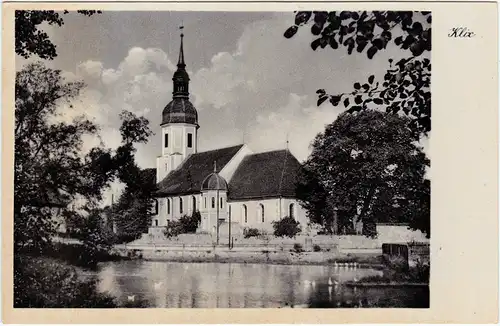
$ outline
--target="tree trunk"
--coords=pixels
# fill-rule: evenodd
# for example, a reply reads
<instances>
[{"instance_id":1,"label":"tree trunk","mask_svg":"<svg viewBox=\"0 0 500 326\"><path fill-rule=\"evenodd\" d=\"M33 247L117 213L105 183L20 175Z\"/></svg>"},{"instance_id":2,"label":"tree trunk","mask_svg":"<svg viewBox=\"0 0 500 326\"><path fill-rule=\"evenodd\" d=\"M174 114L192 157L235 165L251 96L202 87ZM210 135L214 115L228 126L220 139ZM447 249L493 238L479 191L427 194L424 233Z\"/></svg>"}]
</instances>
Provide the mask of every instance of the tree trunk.
<instances>
[{"instance_id":1,"label":"tree trunk","mask_svg":"<svg viewBox=\"0 0 500 326\"><path fill-rule=\"evenodd\" d=\"M333 218L332 233L336 235L338 234L338 212L336 207L334 207L333 210Z\"/></svg>"},{"instance_id":2,"label":"tree trunk","mask_svg":"<svg viewBox=\"0 0 500 326\"><path fill-rule=\"evenodd\" d=\"M375 185L371 185L369 189L368 193L364 201L362 209L356 222L358 221L362 221L363 223L363 229L362 234L369 237L372 237L376 235L376 230L373 230L373 222L375 221L366 221L366 220L365 216L369 208L374 195L376 190L376 186Z\"/></svg>"}]
</instances>

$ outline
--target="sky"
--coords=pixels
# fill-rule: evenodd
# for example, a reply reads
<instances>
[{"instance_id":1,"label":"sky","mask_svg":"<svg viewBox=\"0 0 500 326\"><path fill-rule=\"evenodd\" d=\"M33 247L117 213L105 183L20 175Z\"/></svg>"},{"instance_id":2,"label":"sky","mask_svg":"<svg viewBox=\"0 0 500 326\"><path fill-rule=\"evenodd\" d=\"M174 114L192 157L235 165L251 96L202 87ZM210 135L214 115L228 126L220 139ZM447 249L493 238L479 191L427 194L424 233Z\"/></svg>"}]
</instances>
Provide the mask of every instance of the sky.
<instances>
[{"instance_id":1,"label":"sky","mask_svg":"<svg viewBox=\"0 0 500 326\"><path fill-rule=\"evenodd\" d=\"M154 134L147 144L139 144L136 159L142 168L155 167L156 158L161 152L160 124L162 111L171 99L173 73L176 68L180 42L179 25L184 24L184 47L185 59L190 77L190 98L199 113L199 151L245 143L255 152L284 148L288 137L290 151L301 161L306 159L310 152L310 142L341 113L341 108L335 108L327 102L317 108L316 89L323 88L331 94L351 91L354 82L366 80L369 75L382 76L387 68L389 58L399 59L404 53L392 45L369 61L365 53L348 55L345 47L335 51L328 48L313 51L309 45L313 38L309 28L304 27L291 39L284 38L283 32L294 23L294 13L258 12L118 12L114 11L88 17L73 13L64 16L65 24L61 27L43 26L57 48L58 58L45 64L63 71L66 78L84 80L87 86L75 103L72 111L68 106L60 108L67 120L84 113L101 127L100 139L87 136L84 148L88 149L102 142L106 146L114 148L120 144L119 113L125 109L148 118ZM25 60L17 57L16 69L37 58Z\"/></svg>"}]
</instances>

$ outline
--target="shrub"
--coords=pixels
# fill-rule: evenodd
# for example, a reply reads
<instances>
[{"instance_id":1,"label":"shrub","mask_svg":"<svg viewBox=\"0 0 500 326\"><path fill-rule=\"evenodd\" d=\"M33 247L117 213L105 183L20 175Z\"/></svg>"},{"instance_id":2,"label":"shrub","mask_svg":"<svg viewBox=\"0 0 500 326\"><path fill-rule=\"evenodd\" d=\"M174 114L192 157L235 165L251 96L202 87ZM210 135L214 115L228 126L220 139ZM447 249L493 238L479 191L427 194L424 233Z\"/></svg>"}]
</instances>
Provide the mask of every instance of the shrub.
<instances>
[{"instance_id":1,"label":"shrub","mask_svg":"<svg viewBox=\"0 0 500 326\"><path fill-rule=\"evenodd\" d=\"M272 222L274 230L274 235L277 237L288 237L292 238L296 236L301 230L300 225L299 227L299 222L294 219L291 217L285 217L281 219L282 220Z\"/></svg>"},{"instance_id":2,"label":"shrub","mask_svg":"<svg viewBox=\"0 0 500 326\"><path fill-rule=\"evenodd\" d=\"M415 280L415 281L428 283L429 282L430 274L430 266L427 264L425 264L420 261L418 261L415 267L411 268L410 271L411 278Z\"/></svg>"},{"instance_id":3,"label":"shrub","mask_svg":"<svg viewBox=\"0 0 500 326\"><path fill-rule=\"evenodd\" d=\"M118 233L114 235L113 239L113 243L115 244L119 244L128 243L138 239L139 237L138 238L137 234L132 234Z\"/></svg>"},{"instance_id":4,"label":"shrub","mask_svg":"<svg viewBox=\"0 0 500 326\"><path fill-rule=\"evenodd\" d=\"M315 244L313 247L313 251L315 252L319 252L321 251L321 247L319 245Z\"/></svg>"},{"instance_id":5,"label":"shrub","mask_svg":"<svg viewBox=\"0 0 500 326\"><path fill-rule=\"evenodd\" d=\"M177 221L171 221L164 232L165 236L169 237L176 236L180 234L195 233L201 220L201 214L197 211L191 216L184 215Z\"/></svg>"},{"instance_id":6,"label":"shrub","mask_svg":"<svg viewBox=\"0 0 500 326\"><path fill-rule=\"evenodd\" d=\"M300 253L304 251L303 248L303 246L299 243L295 243L293 247L293 251L297 253Z\"/></svg>"},{"instance_id":7,"label":"shrub","mask_svg":"<svg viewBox=\"0 0 500 326\"><path fill-rule=\"evenodd\" d=\"M244 234L244 238L257 237L260 235L261 235L258 229L254 228L248 228L250 229L245 229Z\"/></svg>"}]
</instances>

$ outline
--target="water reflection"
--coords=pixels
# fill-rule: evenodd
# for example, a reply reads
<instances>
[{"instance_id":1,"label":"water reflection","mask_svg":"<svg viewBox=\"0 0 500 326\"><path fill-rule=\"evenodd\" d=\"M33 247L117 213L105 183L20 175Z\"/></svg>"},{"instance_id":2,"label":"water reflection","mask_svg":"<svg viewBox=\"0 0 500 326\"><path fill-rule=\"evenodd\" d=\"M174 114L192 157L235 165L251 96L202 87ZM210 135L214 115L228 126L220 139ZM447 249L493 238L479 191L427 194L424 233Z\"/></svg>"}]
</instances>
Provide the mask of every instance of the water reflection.
<instances>
[{"instance_id":1,"label":"water reflection","mask_svg":"<svg viewBox=\"0 0 500 326\"><path fill-rule=\"evenodd\" d=\"M429 307L429 293L427 288L354 288L346 286L345 282L362 277L382 274L374 269L341 269L331 266L304 266L249 264L188 263L135 261L123 262L111 262L100 265L99 275L99 290L109 292L125 305L134 295L134 301L143 302L143 306L170 308L176 307L211 308L261 308L312 307L317 308L356 307Z\"/></svg>"}]
</instances>

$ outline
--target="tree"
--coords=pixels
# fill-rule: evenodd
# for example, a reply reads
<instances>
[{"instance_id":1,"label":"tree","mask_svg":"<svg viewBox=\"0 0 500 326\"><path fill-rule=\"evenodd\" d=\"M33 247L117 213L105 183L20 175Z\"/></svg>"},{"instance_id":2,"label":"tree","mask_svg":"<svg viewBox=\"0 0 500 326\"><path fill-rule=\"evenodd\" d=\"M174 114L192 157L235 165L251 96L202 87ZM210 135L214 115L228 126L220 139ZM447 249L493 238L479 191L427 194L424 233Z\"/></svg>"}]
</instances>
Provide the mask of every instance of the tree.
<instances>
[{"instance_id":1,"label":"tree","mask_svg":"<svg viewBox=\"0 0 500 326\"><path fill-rule=\"evenodd\" d=\"M425 178L426 169L430 162L412 137L408 122L409 118L373 110L367 110L356 113L343 113L331 124L326 127L324 132L317 135L312 146L312 153L302 167L311 178L303 178L299 183L298 189L306 189L298 196L312 215L321 214L317 219L324 225L332 224L333 214L324 213L324 202L328 200L338 211L338 225L352 226L359 221L363 221L363 235L374 236L374 226L376 222L405 222L424 231L429 231L424 225L430 218L426 192L430 183Z\"/></svg>"},{"instance_id":2,"label":"tree","mask_svg":"<svg viewBox=\"0 0 500 326\"><path fill-rule=\"evenodd\" d=\"M98 258L101 254L108 253L112 246L113 240L111 231L105 224L105 222L102 216L103 210L98 208L88 208L89 213L88 216L82 216L80 220L84 221L83 226L78 233L78 238L82 241L82 245L84 250L85 256L83 260L90 266L97 264Z\"/></svg>"},{"instance_id":3,"label":"tree","mask_svg":"<svg viewBox=\"0 0 500 326\"><path fill-rule=\"evenodd\" d=\"M154 193L156 190L156 177L154 169L141 170L136 164L128 169L133 172L128 175L128 182L124 191L120 196L119 200L112 208L111 218L116 223L119 241L131 241L138 238L144 233L146 233L151 222L151 215L155 213L153 204L155 200Z\"/></svg>"},{"instance_id":4,"label":"tree","mask_svg":"<svg viewBox=\"0 0 500 326\"><path fill-rule=\"evenodd\" d=\"M124 143L115 151L101 147L95 147L86 154L82 153L83 135L94 135L100 130L97 126L83 117L79 117L70 122L58 121L57 107L63 104L68 104L68 110L72 110L71 101L77 97L84 86L82 82L66 82L59 71L45 67L43 63L37 62L26 66L16 74L15 101L15 131L14 196L14 237L16 250L40 252L55 233L55 225L51 208L56 201L61 206L78 197L83 198L92 205L102 199L102 192L114 180L118 177L126 183L130 181L127 174L129 167L134 165L134 143L145 142L151 133L146 119L137 117L130 113L123 113L121 133Z\"/></svg>"},{"instance_id":5,"label":"tree","mask_svg":"<svg viewBox=\"0 0 500 326\"><path fill-rule=\"evenodd\" d=\"M295 14L295 24L287 29L283 35L287 38L291 38L296 34L300 27L310 24L312 33L315 37L310 46L314 51L328 47L334 50L347 49L347 53L351 55L355 48L358 53L365 53L370 60L378 53L386 49L388 45L393 44L403 50L406 56L394 63L394 59L389 59L389 66L384 76L368 76L366 81L361 81L354 83L352 92L331 95L327 93L325 89L318 89L318 106L328 100L332 105L337 106L342 103L349 112L356 112L373 108L384 109L388 112L405 114L412 119L408 120L413 136L417 139L431 131L431 97L430 88L431 64L428 57L431 50L431 12L394 11L352 12L300 11Z\"/></svg>"},{"instance_id":6,"label":"tree","mask_svg":"<svg viewBox=\"0 0 500 326\"><path fill-rule=\"evenodd\" d=\"M15 10L15 48L16 54L26 58L26 59L33 55L37 55L42 59L52 59L57 56L56 47L50 40L47 34L39 29L40 25L44 23L51 25L63 26L64 21L60 13L50 10ZM86 16L91 16L102 11L90 10L78 10L77 12ZM62 14L67 14L70 12L66 10Z\"/></svg>"},{"instance_id":7,"label":"tree","mask_svg":"<svg viewBox=\"0 0 500 326\"><path fill-rule=\"evenodd\" d=\"M335 223L334 208L332 205L332 201L327 191L317 176L311 171L303 167L302 167L299 174L299 181L296 190L297 198L301 203L302 207L304 207L307 212L308 217L311 222L322 226L325 232L329 234L333 233L337 233L337 223Z\"/></svg>"}]
</instances>

